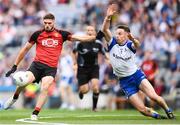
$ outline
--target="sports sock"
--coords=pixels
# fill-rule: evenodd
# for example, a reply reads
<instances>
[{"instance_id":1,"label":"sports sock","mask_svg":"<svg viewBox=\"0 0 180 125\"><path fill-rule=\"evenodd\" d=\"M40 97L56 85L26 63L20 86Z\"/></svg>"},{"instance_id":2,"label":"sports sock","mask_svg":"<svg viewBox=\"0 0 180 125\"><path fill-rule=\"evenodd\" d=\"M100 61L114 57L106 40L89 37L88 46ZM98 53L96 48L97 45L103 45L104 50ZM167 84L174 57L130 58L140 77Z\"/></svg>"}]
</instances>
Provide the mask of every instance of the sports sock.
<instances>
[{"instance_id":1,"label":"sports sock","mask_svg":"<svg viewBox=\"0 0 180 125\"><path fill-rule=\"evenodd\" d=\"M18 99L19 95L19 93L15 93L13 97L13 99Z\"/></svg>"},{"instance_id":2,"label":"sports sock","mask_svg":"<svg viewBox=\"0 0 180 125\"><path fill-rule=\"evenodd\" d=\"M169 108L164 111L166 112L171 112L173 111Z\"/></svg>"},{"instance_id":3,"label":"sports sock","mask_svg":"<svg viewBox=\"0 0 180 125\"><path fill-rule=\"evenodd\" d=\"M83 99L83 95L84 96L82 92L79 92L79 98L82 99Z\"/></svg>"},{"instance_id":4,"label":"sports sock","mask_svg":"<svg viewBox=\"0 0 180 125\"><path fill-rule=\"evenodd\" d=\"M166 110L165 111L169 119L175 119L175 117L172 111L173 110L169 108Z\"/></svg>"},{"instance_id":5,"label":"sports sock","mask_svg":"<svg viewBox=\"0 0 180 125\"><path fill-rule=\"evenodd\" d=\"M152 113L152 117L158 119L160 116L158 113Z\"/></svg>"},{"instance_id":6,"label":"sports sock","mask_svg":"<svg viewBox=\"0 0 180 125\"><path fill-rule=\"evenodd\" d=\"M96 109L97 105L98 97L99 97L99 93L93 93L93 109Z\"/></svg>"},{"instance_id":7,"label":"sports sock","mask_svg":"<svg viewBox=\"0 0 180 125\"><path fill-rule=\"evenodd\" d=\"M156 119L160 119L161 115L159 113L148 107L146 107L146 109L149 115L150 116Z\"/></svg>"},{"instance_id":8,"label":"sports sock","mask_svg":"<svg viewBox=\"0 0 180 125\"><path fill-rule=\"evenodd\" d=\"M41 109L39 107L35 107L35 108L32 114L34 115L38 115Z\"/></svg>"}]
</instances>

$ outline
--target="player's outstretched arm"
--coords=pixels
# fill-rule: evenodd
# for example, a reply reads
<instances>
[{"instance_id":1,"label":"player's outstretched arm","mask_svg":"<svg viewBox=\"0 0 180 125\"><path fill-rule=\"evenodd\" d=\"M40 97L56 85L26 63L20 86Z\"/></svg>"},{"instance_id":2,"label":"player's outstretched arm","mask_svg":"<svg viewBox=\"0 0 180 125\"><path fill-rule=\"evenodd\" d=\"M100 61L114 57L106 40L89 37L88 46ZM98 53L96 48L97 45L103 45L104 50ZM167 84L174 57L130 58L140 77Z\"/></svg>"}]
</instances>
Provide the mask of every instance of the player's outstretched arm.
<instances>
[{"instance_id":1,"label":"player's outstretched arm","mask_svg":"<svg viewBox=\"0 0 180 125\"><path fill-rule=\"evenodd\" d=\"M133 35L130 33L129 32L128 37L134 44L134 48L136 49L139 48L141 44L140 44L139 40L135 39Z\"/></svg>"},{"instance_id":2,"label":"player's outstretched arm","mask_svg":"<svg viewBox=\"0 0 180 125\"><path fill-rule=\"evenodd\" d=\"M10 70L6 73L6 77L10 76L10 75L16 71L17 67L26 54L33 45L34 44L32 44L28 42L27 42L23 48L22 48L18 54L14 64Z\"/></svg>"},{"instance_id":3,"label":"player's outstretched arm","mask_svg":"<svg viewBox=\"0 0 180 125\"><path fill-rule=\"evenodd\" d=\"M106 41L109 42L112 37L112 36L111 32L109 28L110 28L110 22L112 17L117 11L117 5L115 4L113 4L109 6L107 10L107 13L104 19L102 28L102 32L104 33Z\"/></svg>"},{"instance_id":4,"label":"player's outstretched arm","mask_svg":"<svg viewBox=\"0 0 180 125\"><path fill-rule=\"evenodd\" d=\"M18 66L21 61L29 50L33 45L34 44L32 44L28 42L27 42L23 48L22 48L18 54L14 64Z\"/></svg>"},{"instance_id":5,"label":"player's outstretched arm","mask_svg":"<svg viewBox=\"0 0 180 125\"><path fill-rule=\"evenodd\" d=\"M86 35L80 36L76 35L72 35L71 38L72 42L73 41L88 42L93 41L96 39L96 36L90 36Z\"/></svg>"}]
</instances>

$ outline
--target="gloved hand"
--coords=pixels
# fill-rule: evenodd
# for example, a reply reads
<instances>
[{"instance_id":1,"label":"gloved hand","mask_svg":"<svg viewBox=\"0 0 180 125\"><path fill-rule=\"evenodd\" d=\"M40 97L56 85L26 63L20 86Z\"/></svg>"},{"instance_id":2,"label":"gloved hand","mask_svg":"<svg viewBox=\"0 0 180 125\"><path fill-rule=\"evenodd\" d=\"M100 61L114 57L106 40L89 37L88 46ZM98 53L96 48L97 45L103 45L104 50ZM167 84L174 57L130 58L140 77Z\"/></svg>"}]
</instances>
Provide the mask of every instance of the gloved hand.
<instances>
[{"instance_id":1,"label":"gloved hand","mask_svg":"<svg viewBox=\"0 0 180 125\"><path fill-rule=\"evenodd\" d=\"M13 65L13 67L4 75L7 77L11 76L9 75L13 73L17 70L17 65Z\"/></svg>"},{"instance_id":2,"label":"gloved hand","mask_svg":"<svg viewBox=\"0 0 180 125\"><path fill-rule=\"evenodd\" d=\"M101 40L104 36L104 34L101 30L97 33L96 38L96 39Z\"/></svg>"}]
</instances>

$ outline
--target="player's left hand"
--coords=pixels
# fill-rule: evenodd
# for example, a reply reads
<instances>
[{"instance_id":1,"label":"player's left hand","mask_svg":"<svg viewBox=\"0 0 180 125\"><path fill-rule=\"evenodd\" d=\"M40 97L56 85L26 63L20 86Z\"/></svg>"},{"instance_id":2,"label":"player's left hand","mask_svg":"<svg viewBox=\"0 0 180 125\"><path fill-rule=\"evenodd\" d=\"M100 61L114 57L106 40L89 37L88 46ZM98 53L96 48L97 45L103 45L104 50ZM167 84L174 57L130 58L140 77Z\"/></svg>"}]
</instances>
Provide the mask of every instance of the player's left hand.
<instances>
[{"instance_id":1,"label":"player's left hand","mask_svg":"<svg viewBox=\"0 0 180 125\"><path fill-rule=\"evenodd\" d=\"M12 65L14 66L4 75L7 77L8 77L17 70L17 66L16 65Z\"/></svg>"},{"instance_id":2,"label":"player's left hand","mask_svg":"<svg viewBox=\"0 0 180 125\"><path fill-rule=\"evenodd\" d=\"M134 41L135 38L134 37L131 33L128 33L128 38L133 41Z\"/></svg>"},{"instance_id":3,"label":"player's left hand","mask_svg":"<svg viewBox=\"0 0 180 125\"><path fill-rule=\"evenodd\" d=\"M96 38L96 39L101 40L104 36L104 34L101 30L97 33Z\"/></svg>"}]
</instances>

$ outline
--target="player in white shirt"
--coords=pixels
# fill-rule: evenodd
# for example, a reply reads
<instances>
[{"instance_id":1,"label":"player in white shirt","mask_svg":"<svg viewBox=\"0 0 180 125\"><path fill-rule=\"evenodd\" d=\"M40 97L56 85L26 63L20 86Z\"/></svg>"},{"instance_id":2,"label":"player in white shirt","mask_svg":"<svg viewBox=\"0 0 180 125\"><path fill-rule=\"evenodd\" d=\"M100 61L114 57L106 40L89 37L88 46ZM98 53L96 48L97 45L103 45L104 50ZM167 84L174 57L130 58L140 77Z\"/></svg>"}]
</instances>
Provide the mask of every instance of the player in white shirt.
<instances>
[{"instance_id":1,"label":"player in white shirt","mask_svg":"<svg viewBox=\"0 0 180 125\"><path fill-rule=\"evenodd\" d=\"M59 83L60 92L62 103L60 108L64 109L68 108L70 110L74 110L75 108L75 103L74 105L75 99L73 91L74 74L74 72L73 67L74 63L70 50L67 48L65 49L63 49L62 54L59 65L61 66L59 66L60 68L60 73L59 71L60 76Z\"/></svg>"},{"instance_id":2,"label":"player in white shirt","mask_svg":"<svg viewBox=\"0 0 180 125\"><path fill-rule=\"evenodd\" d=\"M146 78L146 77L139 67L136 66L135 61L135 57L136 49L140 46L140 42L136 39L130 34L130 30L128 26L122 25L118 26L115 30L115 36L112 36L110 29L109 30L111 18L117 11L117 5L113 4L108 7L108 8L106 16L104 20L102 30L105 36L105 38L108 44L108 47L110 55L110 61L112 65L114 73L119 79L119 82L121 87L125 93L129 100L132 105L140 112L144 115L158 119L166 119L167 117L161 115L150 108L145 106L139 94L140 90L144 93L151 99L155 101L160 106L164 109L169 119L173 119L175 118L172 112L168 106L167 105L163 98L157 95L152 86Z\"/></svg>"}]
</instances>

